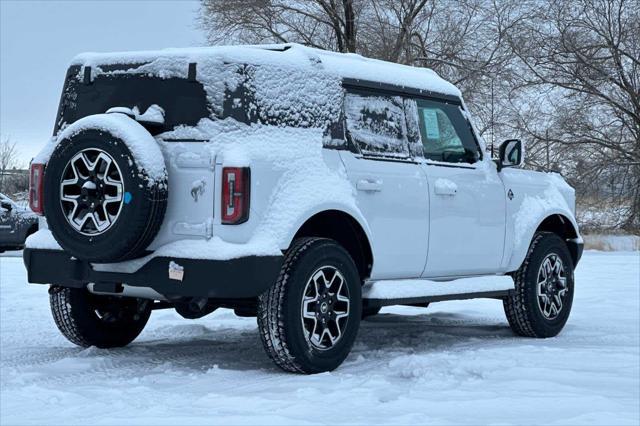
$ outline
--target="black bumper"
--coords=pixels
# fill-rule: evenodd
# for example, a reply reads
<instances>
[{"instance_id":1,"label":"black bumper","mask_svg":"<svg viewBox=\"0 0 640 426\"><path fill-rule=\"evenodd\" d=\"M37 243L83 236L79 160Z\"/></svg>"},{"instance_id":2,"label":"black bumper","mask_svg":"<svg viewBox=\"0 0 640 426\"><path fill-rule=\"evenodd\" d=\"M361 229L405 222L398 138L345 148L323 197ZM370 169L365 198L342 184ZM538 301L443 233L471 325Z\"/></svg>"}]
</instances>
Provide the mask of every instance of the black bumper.
<instances>
[{"instance_id":1,"label":"black bumper","mask_svg":"<svg viewBox=\"0 0 640 426\"><path fill-rule=\"evenodd\" d=\"M28 275L28 283L51 284L67 287L81 288L90 283L108 287L123 284L138 287L150 287L170 300L194 297L218 298L223 299L257 297L274 283L279 273L283 260L283 256L252 256L226 260L191 259L160 257L154 258L133 273L96 271L90 262L76 260L63 251L53 250L25 249L23 256ZM184 273L182 280L169 278L170 261L182 266Z\"/></svg>"}]
</instances>

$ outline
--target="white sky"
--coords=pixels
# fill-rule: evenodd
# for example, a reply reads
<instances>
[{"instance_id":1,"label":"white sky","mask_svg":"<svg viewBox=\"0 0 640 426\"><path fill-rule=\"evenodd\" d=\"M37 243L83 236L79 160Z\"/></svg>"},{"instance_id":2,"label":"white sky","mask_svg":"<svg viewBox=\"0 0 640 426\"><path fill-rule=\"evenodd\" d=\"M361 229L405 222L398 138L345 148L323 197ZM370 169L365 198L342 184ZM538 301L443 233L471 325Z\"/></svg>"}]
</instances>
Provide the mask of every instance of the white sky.
<instances>
[{"instance_id":1,"label":"white sky","mask_svg":"<svg viewBox=\"0 0 640 426\"><path fill-rule=\"evenodd\" d=\"M76 54L86 51L114 51L152 49L201 45L205 43L204 35L197 27L199 2L195 0L52 0L44 1L0 0L0 132L3 137L9 136L18 142L18 146L24 166L35 155L51 135L62 85L68 63Z\"/></svg>"}]
</instances>

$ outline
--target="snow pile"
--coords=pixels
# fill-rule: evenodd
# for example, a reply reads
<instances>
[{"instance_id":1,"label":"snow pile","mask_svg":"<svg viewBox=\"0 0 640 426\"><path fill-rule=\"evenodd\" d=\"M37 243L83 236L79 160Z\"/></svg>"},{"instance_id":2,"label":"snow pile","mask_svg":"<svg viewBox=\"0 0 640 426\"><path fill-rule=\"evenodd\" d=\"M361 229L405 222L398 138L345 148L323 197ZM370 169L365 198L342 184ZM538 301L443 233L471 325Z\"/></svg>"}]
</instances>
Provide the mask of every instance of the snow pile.
<instances>
[{"instance_id":1,"label":"snow pile","mask_svg":"<svg viewBox=\"0 0 640 426\"><path fill-rule=\"evenodd\" d=\"M31 249L56 250L63 250L62 248L55 239L49 229L41 229L31 235L26 239L25 246Z\"/></svg>"},{"instance_id":2,"label":"snow pile","mask_svg":"<svg viewBox=\"0 0 640 426\"><path fill-rule=\"evenodd\" d=\"M163 182L166 178L166 172L163 155L155 140L141 124L123 114L114 113L112 114L98 114L85 117L67 127L54 138L50 142L33 160L36 163L46 164L53 152L60 143L86 130L96 129L110 134L124 142L133 156L139 171L145 175L151 185L157 182Z\"/></svg>"},{"instance_id":3,"label":"snow pile","mask_svg":"<svg viewBox=\"0 0 640 426\"><path fill-rule=\"evenodd\" d=\"M280 66L259 66L253 68L247 89L254 94L255 107L260 122L281 126L310 127L325 128L340 115L343 93L340 79L333 75L315 68L308 69Z\"/></svg>"}]
</instances>

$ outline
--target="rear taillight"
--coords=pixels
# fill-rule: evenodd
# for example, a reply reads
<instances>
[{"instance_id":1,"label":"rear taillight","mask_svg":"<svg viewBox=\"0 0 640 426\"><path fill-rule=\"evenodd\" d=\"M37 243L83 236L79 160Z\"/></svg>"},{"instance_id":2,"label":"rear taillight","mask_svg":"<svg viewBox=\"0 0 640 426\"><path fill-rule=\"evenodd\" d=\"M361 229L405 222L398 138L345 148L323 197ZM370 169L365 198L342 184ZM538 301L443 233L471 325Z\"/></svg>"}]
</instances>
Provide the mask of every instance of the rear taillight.
<instances>
[{"instance_id":1,"label":"rear taillight","mask_svg":"<svg viewBox=\"0 0 640 426\"><path fill-rule=\"evenodd\" d=\"M29 194L29 205L32 211L37 214L42 215L44 214L43 198L44 196L44 172L45 166L44 164L32 163L30 167Z\"/></svg>"},{"instance_id":2,"label":"rear taillight","mask_svg":"<svg viewBox=\"0 0 640 426\"><path fill-rule=\"evenodd\" d=\"M249 216L250 188L250 168L224 167L222 171L222 211L221 220L222 224L239 224L247 221Z\"/></svg>"}]
</instances>

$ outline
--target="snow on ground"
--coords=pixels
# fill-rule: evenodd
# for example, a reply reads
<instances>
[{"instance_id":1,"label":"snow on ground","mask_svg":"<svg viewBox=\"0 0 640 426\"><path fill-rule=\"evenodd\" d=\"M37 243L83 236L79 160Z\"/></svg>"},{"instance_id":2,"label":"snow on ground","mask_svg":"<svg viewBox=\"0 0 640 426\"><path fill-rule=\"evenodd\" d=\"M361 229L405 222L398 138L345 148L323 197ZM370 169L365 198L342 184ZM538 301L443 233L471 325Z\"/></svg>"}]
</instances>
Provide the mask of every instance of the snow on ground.
<instances>
[{"instance_id":1,"label":"snow on ground","mask_svg":"<svg viewBox=\"0 0 640 426\"><path fill-rule=\"evenodd\" d=\"M275 368L261 349L254 318L238 318L225 309L197 321L184 320L171 311L155 311L144 333L129 347L116 350L79 349L66 341L57 331L49 313L46 287L27 284L20 257L0 257L0 424L234 424L281 423L310 424L324 423L449 424L637 424L640 420L640 252L586 252L577 272L577 293L571 318L560 337L544 340L517 338L510 332L498 300L479 300L438 303L426 309L403 307L385 308L379 316L364 321L353 351L343 366L335 372L311 376L288 375Z\"/></svg>"}]
</instances>

